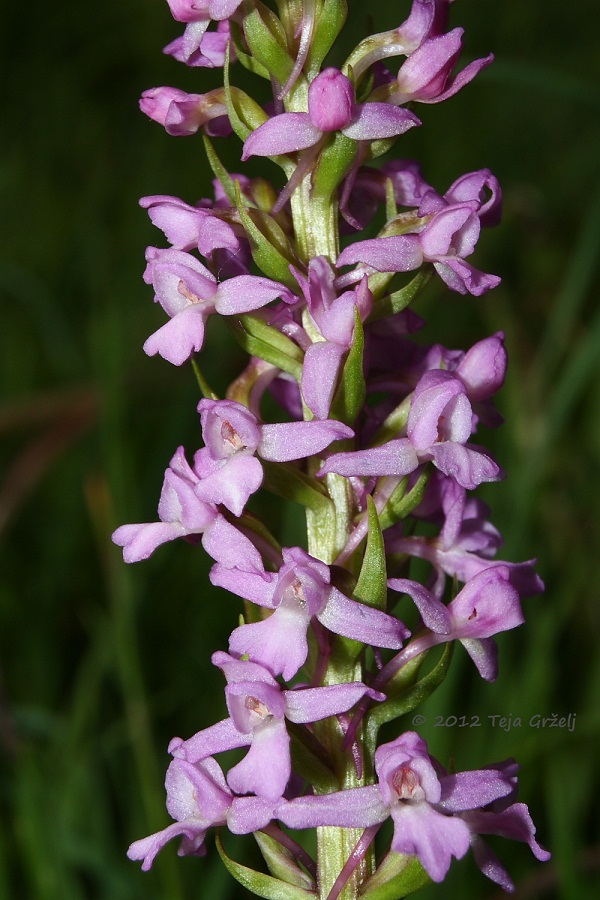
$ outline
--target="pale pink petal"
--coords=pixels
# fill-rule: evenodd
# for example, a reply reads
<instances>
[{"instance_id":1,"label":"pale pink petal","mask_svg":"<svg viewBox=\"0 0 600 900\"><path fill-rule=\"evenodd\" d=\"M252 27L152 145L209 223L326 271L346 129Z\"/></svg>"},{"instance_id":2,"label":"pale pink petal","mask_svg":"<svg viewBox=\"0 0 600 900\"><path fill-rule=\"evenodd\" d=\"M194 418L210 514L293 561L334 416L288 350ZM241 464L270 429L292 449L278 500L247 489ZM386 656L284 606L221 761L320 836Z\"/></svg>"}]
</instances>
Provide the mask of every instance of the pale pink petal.
<instances>
[{"instance_id":1,"label":"pale pink petal","mask_svg":"<svg viewBox=\"0 0 600 900\"><path fill-rule=\"evenodd\" d=\"M248 275L241 275L226 280L219 285L215 298L215 308L220 314L225 315L239 314L259 309L275 299L280 298L289 303L292 298L289 290L281 284L263 277Z\"/></svg>"},{"instance_id":2,"label":"pale pink petal","mask_svg":"<svg viewBox=\"0 0 600 900\"><path fill-rule=\"evenodd\" d=\"M335 441L353 437L354 433L352 429L336 420L314 420L307 422L298 422L270 424L262 426L261 440L258 449L258 453L263 459L283 462L302 458L319 453Z\"/></svg>"},{"instance_id":3,"label":"pale pink petal","mask_svg":"<svg viewBox=\"0 0 600 900\"><path fill-rule=\"evenodd\" d=\"M267 800L276 801L282 797L291 774L291 764L289 748L289 737L283 720L273 719L253 732L251 747L245 757L228 772L227 781L233 791L239 794L253 793Z\"/></svg>"},{"instance_id":4,"label":"pale pink petal","mask_svg":"<svg viewBox=\"0 0 600 900\"><path fill-rule=\"evenodd\" d=\"M336 387L342 359L346 351L345 348L328 341L320 341L311 345L305 353L301 384L302 395L306 404L314 415L319 419L323 419L328 416Z\"/></svg>"},{"instance_id":5,"label":"pale pink petal","mask_svg":"<svg viewBox=\"0 0 600 900\"><path fill-rule=\"evenodd\" d=\"M420 120L409 110L386 103L373 102L359 105L351 123L342 129L343 134L354 140L372 140L388 138L403 134L411 128L421 124Z\"/></svg>"},{"instance_id":6,"label":"pale pink petal","mask_svg":"<svg viewBox=\"0 0 600 900\"><path fill-rule=\"evenodd\" d=\"M304 796L290 801L284 801L278 805L276 815L287 826L294 829L314 828L323 825L343 827L367 827L385 821L389 815L389 809L382 799L378 785L350 789L329 794Z\"/></svg>"},{"instance_id":7,"label":"pale pink petal","mask_svg":"<svg viewBox=\"0 0 600 900\"><path fill-rule=\"evenodd\" d=\"M308 113L283 113L268 120L256 129L245 141L242 158L243 162L253 155L264 156L274 156L297 151L313 146L322 136L322 131L312 124Z\"/></svg>"},{"instance_id":8,"label":"pale pink petal","mask_svg":"<svg viewBox=\"0 0 600 900\"><path fill-rule=\"evenodd\" d=\"M368 450L335 454L331 456L317 474L321 476L330 472L346 476L366 476L405 475L415 470L419 465L419 460L414 447L407 438L389 441L386 445Z\"/></svg>"},{"instance_id":9,"label":"pale pink petal","mask_svg":"<svg viewBox=\"0 0 600 900\"><path fill-rule=\"evenodd\" d=\"M147 339L143 346L144 351L150 356L158 354L166 360L175 365L181 365L202 348L204 340L205 326L207 310L200 305L190 305L176 315Z\"/></svg>"},{"instance_id":10,"label":"pale pink petal","mask_svg":"<svg viewBox=\"0 0 600 900\"><path fill-rule=\"evenodd\" d=\"M337 267L358 263L366 264L378 271L385 272L391 272L410 271L420 267L423 261L423 255L418 234L406 234L361 241L350 245L342 251L337 261Z\"/></svg>"},{"instance_id":11,"label":"pale pink petal","mask_svg":"<svg viewBox=\"0 0 600 900\"><path fill-rule=\"evenodd\" d=\"M404 640L411 634L402 622L382 611L354 601L347 597L335 588L331 588L328 593L327 603L321 612L317 614L318 620L333 632L380 648L400 649Z\"/></svg>"}]
</instances>

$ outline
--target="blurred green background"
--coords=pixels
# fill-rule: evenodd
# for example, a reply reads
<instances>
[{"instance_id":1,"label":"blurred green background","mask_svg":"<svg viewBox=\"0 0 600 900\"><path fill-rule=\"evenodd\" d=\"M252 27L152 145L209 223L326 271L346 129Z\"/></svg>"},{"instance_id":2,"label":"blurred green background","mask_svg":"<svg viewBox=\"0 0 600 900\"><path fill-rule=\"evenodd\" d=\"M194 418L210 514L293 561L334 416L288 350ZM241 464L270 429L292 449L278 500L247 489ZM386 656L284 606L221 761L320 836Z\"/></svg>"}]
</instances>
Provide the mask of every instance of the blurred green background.
<instances>
[{"instance_id":1,"label":"blurred green background","mask_svg":"<svg viewBox=\"0 0 600 900\"><path fill-rule=\"evenodd\" d=\"M142 277L146 244L165 244L136 203L143 194L173 194L191 202L211 193L200 138L172 139L136 110L140 91L163 83L199 93L218 83L219 73L186 69L160 52L181 30L162 0L108 0L101 4L34 1L2 4L1 302L0 659L0 897L40 900L175 900L243 898L249 895L226 876L214 850L206 859L177 860L174 846L165 850L149 875L124 857L129 842L167 825L162 785L171 735L187 736L224 715L219 676L209 662L237 622L238 604L209 588L207 559L184 543L169 544L146 563L126 568L109 535L122 522L153 520L164 469L177 445L198 448L197 391L192 371L145 357L140 345L164 319ZM475 258L481 269L502 275L502 286L482 299L450 297L435 288L422 307L430 322L422 338L460 348L500 328L506 332L511 361L509 378L499 402L507 424L489 439L509 478L483 492L507 541L501 556L516 560L536 556L548 593L526 603L527 626L502 638L500 677L494 686L481 684L461 652L456 652L453 674L427 705L424 733L437 757L468 769L514 755L522 764L521 798L530 804L541 842L553 851L553 861L543 867L522 845L494 844L518 884L518 897L581 898L597 895L600 886L599 785L600 607L600 316L597 288L600 223L600 50L596 2L580 0L576 8L537 0L458 1L451 22L466 27L466 59L494 52L498 61L460 94L441 106L419 107L424 126L404 138L397 153L421 159L426 179L442 192L458 175L488 165L504 185L505 213L502 227L484 234ZM239 371L243 357L213 321L203 363L209 379L221 390ZM407 14L409 2L368 4L351 1L351 37L397 25ZM454 865L446 886L420 896L496 897L498 892L467 859ZM532 714L577 715L575 729L536 730L526 725ZM269 512L288 537L299 534L298 511L274 506ZM480 715L481 728L434 727L438 715ZM522 717L523 727L503 730L489 715ZM235 171L239 144L233 138L228 159Z\"/></svg>"}]
</instances>

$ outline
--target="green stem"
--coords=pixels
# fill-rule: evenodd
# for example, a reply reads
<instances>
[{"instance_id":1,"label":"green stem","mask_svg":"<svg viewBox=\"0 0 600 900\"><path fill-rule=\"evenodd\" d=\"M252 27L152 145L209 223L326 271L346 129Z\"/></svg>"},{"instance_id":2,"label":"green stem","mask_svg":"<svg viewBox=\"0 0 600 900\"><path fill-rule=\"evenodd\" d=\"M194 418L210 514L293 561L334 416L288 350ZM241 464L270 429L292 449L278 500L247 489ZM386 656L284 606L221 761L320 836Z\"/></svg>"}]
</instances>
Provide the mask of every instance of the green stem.
<instances>
[{"instance_id":1,"label":"green stem","mask_svg":"<svg viewBox=\"0 0 600 900\"><path fill-rule=\"evenodd\" d=\"M308 173L293 193L291 199L292 214L294 222L297 247L299 256L308 262L312 258L319 255L324 255L334 264L339 254L338 207L337 201L323 199L315 200L311 195L311 185L312 173Z\"/></svg>"},{"instance_id":2,"label":"green stem","mask_svg":"<svg viewBox=\"0 0 600 900\"><path fill-rule=\"evenodd\" d=\"M307 262L319 254L325 256L334 264L339 252L338 208L336 199L322 196L317 200L311 193L311 175L308 174L291 197L295 236L299 255ZM308 550L314 556L330 564L342 550L353 527L353 493L347 478L330 474L324 481L332 503L332 509L321 511L307 510L307 532ZM361 836L363 829L328 827L319 827L317 831L318 856L317 869L320 900L326 899ZM340 789L364 786L372 776L371 755L365 746L361 728L357 738L365 763L359 778L352 753L342 751L343 733L337 718L332 717L314 725L315 734L328 752ZM337 639L322 684L330 685L364 680L362 660L356 658L355 648L341 639ZM361 886L375 871L374 847L371 845L339 896L341 900L357 900ZM317 470L320 464L315 459L312 469Z\"/></svg>"},{"instance_id":3,"label":"green stem","mask_svg":"<svg viewBox=\"0 0 600 900\"><path fill-rule=\"evenodd\" d=\"M318 866L318 884L320 900L326 900L331 890L363 832L363 828L318 827L317 832ZM361 727L357 736L363 759L363 769L359 778L351 753L342 751L343 733L338 720L334 717L315 724L315 734L328 751L338 780L338 790L344 790L364 786L372 775L371 759L364 741ZM323 684L328 685L361 680L364 674L362 664L353 660L351 652L340 642L325 674ZM376 867L374 849L371 845L339 895L340 900L357 900L361 886L374 872Z\"/></svg>"}]
</instances>

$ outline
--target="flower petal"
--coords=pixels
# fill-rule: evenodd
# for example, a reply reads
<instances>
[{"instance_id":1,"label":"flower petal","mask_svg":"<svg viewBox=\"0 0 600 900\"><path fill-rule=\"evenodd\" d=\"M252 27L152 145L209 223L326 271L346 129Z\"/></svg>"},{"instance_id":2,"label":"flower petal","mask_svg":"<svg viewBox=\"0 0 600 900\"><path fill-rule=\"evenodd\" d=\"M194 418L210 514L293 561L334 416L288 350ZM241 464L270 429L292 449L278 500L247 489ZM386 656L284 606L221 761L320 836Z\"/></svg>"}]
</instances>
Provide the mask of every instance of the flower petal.
<instances>
[{"instance_id":1,"label":"flower petal","mask_svg":"<svg viewBox=\"0 0 600 900\"><path fill-rule=\"evenodd\" d=\"M337 267L358 263L362 263L370 266L379 272L391 272L410 271L418 268L424 262L418 234L405 234L360 241L350 245L344 249L338 258Z\"/></svg>"},{"instance_id":2,"label":"flower petal","mask_svg":"<svg viewBox=\"0 0 600 900\"><path fill-rule=\"evenodd\" d=\"M259 276L241 275L226 280L219 285L215 298L215 307L218 313L225 315L240 314L258 309L279 297L287 302L291 299L290 291L280 283Z\"/></svg>"},{"instance_id":3,"label":"flower petal","mask_svg":"<svg viewBox=\"0 0 600 900\"><path fill-rule=\"evenodd\" d=\"M291 763L289 747L290 740L283 720L274 719L254 731L250 749L244 758L228 772L227 781L234 792L238 794L253 793L260 797L273 801L279 800L283 795L291 774Z\"/></svg>"},{"instance_id":4,"label":"flower petal","mask_svg":"<svg viewBox=\"0 0 600 900\"><path fill-rule=\"evenodd\" d=\"M182 365L196 352L200 351L204 343L205 323L208 312L203 306L191 305L177 314L149 337L142 346L147 355L152 356L157 354L174 365Z\"/></svg>"},{"instance_id":5,"label":"flower petal","mask_svg":"<svg viewBox=\"0 0 600 900\"><path fill-rule=\"evenodd\" d=\"M335 420L314 420L307 422L297 422L269 424L263 426L258 453L264 459L282 462L298 459L319 453L327 447L334 441L353 437L354 433L351 428Z\"/></svg>"},{"instance_id":6,"label":"flower petal","mask_svg":"<svg viewBox=\"0 0 600 900\"><path fill-rule=\"evenodd\" d=\"M319 419L323 419L328 416L335 391L342 359L345 352L345 348L328 341L320 341L311 345L305 353L301 384L302 395L306 404L314 415Z\"/></svg>"},{"instance_id":7,"label":"flower petal","mask_svg":"<svg viewBox=\"0 0 600 900\"><path fill-rule=\"evenodd\" d=\"M389 815L389 809L383 801L377 784L365 787L350 789L323 795L313 795L300 797L289 801L284 801L277 807L276 816L287 826L294 829L313 828L324 825L343 827L367 827L384 821Z\"/></svg>"},{"instance_id":8,"label":"flower petal","mask_svg":"<svg viewBox=\"0 0 600 900\"><path fill-rule=\"evenodd\" d=\"M382 694L372 691L359 681L314 688L306 688L284 691L286 702L286 718L295 723L309 723L347 711L366 694L375 698L383 698Z\"/></svg>"},{"instance_id":9,"label":"flower petal","mask_svg":"<svg viewBox=\"0 0 600 900\"><path fill-rule=\"evenodd\" d=\"M442 882L449 868L452 856L460 859L469 850L470 838L469 828L462 819L446 816L436 811L428 803L418 803L414 805L397 804L391 809L394 822L394 833L391 847L396 853L415 854L434 882Z\"/></svg>"},{"instance_id":10,"label":"flower petal","mask_svg":"<svg viewBox=\"0 0 600 900\"><path fill-rule=\"evenodd\" d=\"M330 588L326 605L317 617L320 622L336 634L352 638L378 648L400 649L403 642L410 634L402 622L382 611L351 600L335 588Z\"/></svg>"},{"instance_id":11,"label":"flower petal","mask_svg":"<svg viewBox=\"0 0 600 900\"><path fill-rule=\"evenodd\" d=\"M428 590L417 582L406 579L389 579L388 585L392 590L409 595L417 607L424 623L433 633L448 635L452 632L452 619L447 607Z\"/></svg>"},{"instance_id":12,"label":"flower petal","mask_svg":"<svg viewBox=\"0 0 600 900\"><path fill-rule=\"evenodd\" d=\"M273 614L263 621L241 625L232 632L229 641L229 651L241 657L243 656L264 666L275 676L281 674L285 681L291 680L305 662L308 654L307 631L310 619L300 611L279 607Z\"/></svg>"},{"instance_id":13,"label":"flower petal","mask_svg":"<svg viewBox=\"0 0 600 900\"><path fill-rule=\"evenodd\" d=\"M321 476L330 472L346 476L366 476L405 475L415 470L420 465L415 449L407 438L390 441L383 446L362 451L338 453L331 456L317 474Z\"/></svg>"},{"instance_id":14,"label":"flower petal","mask_svg":"<svg viewBox=\"0 0 600 900\"><path fill-rule=\"evenodd\" d=\"M242 161L247 160L251 155L266 156L273 156L298 151L312 146L322 137L322 131L312 124L308 113L284 113L271 118L261 125L246 139L243 150Z\"/></svg>"},{"instance_id":15,"label":"flower petal","mask_svg":"<svg viewBox=\"0 0 600 900\"><path fill-rule=\"evenodd\" d=\"M420 119L407 109L395 106L389 103L372 102L359 105L351 123L342 129L343 134L354 140L372 140L388 138L403 134L411 128L421 124Z\"/></svg>"}]
</instances>

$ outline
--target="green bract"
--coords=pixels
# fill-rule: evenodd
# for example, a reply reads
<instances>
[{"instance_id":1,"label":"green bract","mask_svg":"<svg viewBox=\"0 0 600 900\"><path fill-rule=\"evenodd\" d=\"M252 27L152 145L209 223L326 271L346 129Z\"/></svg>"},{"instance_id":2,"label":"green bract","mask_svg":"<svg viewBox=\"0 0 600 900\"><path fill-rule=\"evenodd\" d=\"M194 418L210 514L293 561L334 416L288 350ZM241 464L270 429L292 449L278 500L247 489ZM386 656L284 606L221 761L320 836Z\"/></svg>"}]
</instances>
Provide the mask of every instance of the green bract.
<instances>
[{"instance_id":1,"label":"green bract","mask_svg":"<svg viewBox=\"0 0 600 900\"><path fill-rule=\"evenodd\" d=\"M399 900L419 890L432 882L417 859L413 856L408 856L390 851L375 873L365 884L360 896L369 900Z\"/></svg>"},{"instance_id":2,"label":"green bract","mask_svg":"<svg viewBox=\"0 0 600 900\"><path fill-rule=\"evenodd\" d=\"M242 865L233 860L226 854L219 835L217 834L215 841L221 859L229 872L239 883L257 896L270 900L306 900L319 896L313 891L309 891L285 881L257 871Z\"/></svg>"},{"instance_id":3,"label":"green bract","mask_svg":"<svg viewBox=\"0 0 600 900\"><path fill-rule=\"evenodd\" d=\"M293 67L293 60L287 51L285 32L281 23L272 11L256 0L249 13L245 15L243 24L245 36L253 58L281 84L286 82Z\"/></svg>"},{"instance_id":4,"label":"green bract","mask_svg":"<svg viewBox=\"0 0 600 900\"><path fill-rule=\"evenodd\" d=\"M302 367L302 351L291 341L273 327L261 320L249 314L244 314L228 322L234 335L242 347L250 354L271 363L284 371L288 372L299 381L301 377Z\"/></svg>"}]
</instances>

